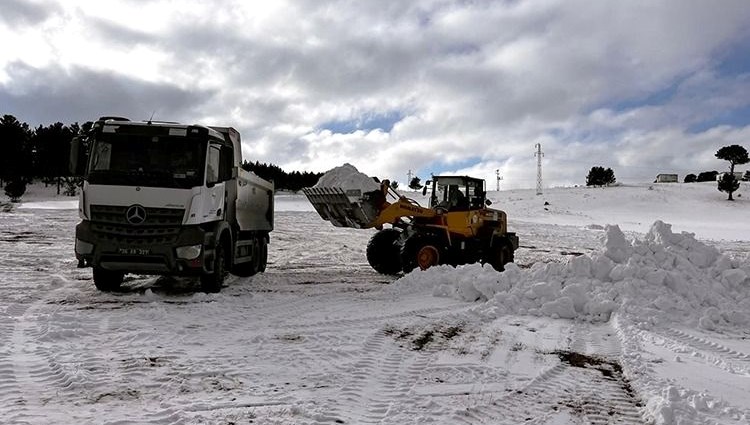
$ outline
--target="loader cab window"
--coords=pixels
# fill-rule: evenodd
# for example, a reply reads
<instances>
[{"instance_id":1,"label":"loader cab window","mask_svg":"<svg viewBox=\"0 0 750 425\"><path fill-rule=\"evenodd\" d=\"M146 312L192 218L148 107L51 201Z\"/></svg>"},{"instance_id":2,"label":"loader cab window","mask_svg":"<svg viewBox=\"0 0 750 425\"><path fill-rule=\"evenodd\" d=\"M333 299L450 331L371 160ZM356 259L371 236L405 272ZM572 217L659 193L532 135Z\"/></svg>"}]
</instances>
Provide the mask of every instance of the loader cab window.
<instances>
[{"instance_id":1,"label":"loader cab window","mask_svg":"<svg viewBox=\"0 0 750 425\"><path fill-rule=\"evenodd\" d=\"M485 207L485 202L486 194L484 186L484 181L480 180L469 180L467 183L467 192L468 196L469 208L472 210L480 209Z\"/></svg>"},{"instance_id":2,"label":"loader cab window","mask_svg":"<svg viewBox=\"0 0 750 425\"><path fill-rule=\"evenodd\" d=\"M466 179L458 177L447 177L445 178L436 178L433 187L433 195L430 203L431 207L437 207L446 209L449 211L456 211L469 210L471 203L471 190L473 187L469 185Z\"/></svg>"}]
</instances>

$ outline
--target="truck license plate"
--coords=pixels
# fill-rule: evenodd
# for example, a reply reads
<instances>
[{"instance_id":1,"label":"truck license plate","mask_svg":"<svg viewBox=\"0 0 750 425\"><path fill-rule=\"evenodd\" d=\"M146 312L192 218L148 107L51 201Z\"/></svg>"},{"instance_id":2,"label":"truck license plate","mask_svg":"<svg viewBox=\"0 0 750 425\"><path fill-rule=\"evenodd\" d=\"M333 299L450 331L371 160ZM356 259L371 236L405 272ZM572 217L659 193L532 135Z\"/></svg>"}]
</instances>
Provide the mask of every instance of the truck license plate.
<instances>
[{"instance_id":1,"label":"truck license plate","mask_svg":"<svg viewBox=\"0 0 750 425\"><path fill-rule=\"evenodd\" d=\"M150 253L150 249L146 248L118 248L118 253L122 255L147 255Z\"/></svg>"}]
</instances>

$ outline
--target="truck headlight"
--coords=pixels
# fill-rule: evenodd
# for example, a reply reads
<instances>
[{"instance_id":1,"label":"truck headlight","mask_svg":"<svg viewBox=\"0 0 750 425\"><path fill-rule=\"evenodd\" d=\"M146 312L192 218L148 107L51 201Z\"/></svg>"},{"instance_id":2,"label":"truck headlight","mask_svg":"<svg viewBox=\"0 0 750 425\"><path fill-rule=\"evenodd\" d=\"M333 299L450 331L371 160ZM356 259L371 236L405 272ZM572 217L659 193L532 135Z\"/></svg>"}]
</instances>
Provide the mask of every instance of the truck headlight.
<instances>
[{"instance_id":1,"label":"truck headlight","mask_svg":"<svg viewBox=\"0 0 750 425\"><path fill-rule=\"evenodd\" d=\"M176 254L178 258L189 260L192 260L198 257L201 253L202 245L198 244L196 245L177 247L176 250Z\"/></svg>"},{"instance_id":2,"label":"truck headlight","mask_svg":"<svg viewBox=\"0 0 750 425\"><path fill-rule=\"evenodd\" d=\"M78 254L84 255L91 254L93 251L94 245L76 238L75 247L75 252Z\"/></svg>"}]
</instances>

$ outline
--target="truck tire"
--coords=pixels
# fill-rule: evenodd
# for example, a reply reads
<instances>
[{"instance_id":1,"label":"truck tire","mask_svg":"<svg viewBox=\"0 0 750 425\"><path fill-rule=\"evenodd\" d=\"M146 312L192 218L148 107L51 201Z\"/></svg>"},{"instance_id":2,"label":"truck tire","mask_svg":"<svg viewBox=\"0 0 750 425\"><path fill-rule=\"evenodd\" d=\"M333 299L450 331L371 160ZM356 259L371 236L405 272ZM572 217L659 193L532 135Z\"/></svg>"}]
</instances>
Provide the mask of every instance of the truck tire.
<instances>
[{"instance_id":1,"label":"truck tire","mask_svg":"<svg viewBox=\"0 0 750 425\"><path fill-rule=\"evenodd\" d=\"M424 270L439 264L441 260L442 246L436 238L419 235L414 235L406 240L401 250L401 262L404 273L408 273L417 268Z\"/></svg>"},{"instance_id":2,"label":"truck tire","mask_svg":"<svg viewBox=\"0 0 750 425\"><path fill-rule=\"evenodd\" d=\"M490 264L496 271L500 272L504 271L504 267L506 264L514 261L514 253L509 242L505 241L500 241L493 246L485 259L485 263Z\"/></svg>"},{"instance_id":3,"label":"truck tire","mask_svg":"<svg viewBox=\"0 0 750 425\"><path fill-rule=\"evenodd\" d=\"M206 293L218 293L221 289L227 272L226 265L226 256L223 244L219 243L215 248L212 273L204 274L200 277L201 289Z\"/></svg>"},{"instance_id":4,"label":"truck tire","mask_svg":"<svg viewBox=\"0 0 750 425\"><path fill-rule=\"evenodd\" d=\"M258 270L259 273L265 272L267 266L268 258L268 245L267 240L265 236L264 236L259 239L259 253L260 258Z\"/></svg>"},{"instance_id":5,"label":"truck tire","mask_svg":"<svg viewBox=\"0 0 750 425\"><path fill-rule=\"evenodd\" d=\"M258 273L261 261L261 238L254 237L252 241L253 242L252 253L253 251L252 258L248 261L236 264L232 267L232 273L240 277L248 277L253 276Z\"/></svg>"},{"instance_id":6,"label":"truck tire","mask_svg":"<svg viewBox=\"0 0 750 425\"><path fill-rule=\"evenodd\" d=\"M237 264L232 268L232 273L241 277L249 277L265 271L267 266L268 249L265 235L254 239L254 245L253 249L254 255L250 261Z\"/></svg>"},{"instance_id":7,"label":"truck tire","mask_svg":"<svg viewBox=\"0 0 750 425\"><path fill-rule=\"evenodd\" d=\"M95 286L98 290L106 292L115 291L119 290L124 278L124 273L107 270L100 267L93 267L93 278Z\"/></svg>"},{"instance_id":8,"label":"truck tire","mask_svg":"<svg viewBox=\"0 0 750 425\"><path fill-rule=\"evenodd\" d=\"M368 262L373 269L379 273L384 274L391 275L399 273L402 269L400 255L400 248L396 242L401 237L401 232L395 229L385 229L378 232L372 237L368 243L366 253Z\"/></svg>"}]
</instances>

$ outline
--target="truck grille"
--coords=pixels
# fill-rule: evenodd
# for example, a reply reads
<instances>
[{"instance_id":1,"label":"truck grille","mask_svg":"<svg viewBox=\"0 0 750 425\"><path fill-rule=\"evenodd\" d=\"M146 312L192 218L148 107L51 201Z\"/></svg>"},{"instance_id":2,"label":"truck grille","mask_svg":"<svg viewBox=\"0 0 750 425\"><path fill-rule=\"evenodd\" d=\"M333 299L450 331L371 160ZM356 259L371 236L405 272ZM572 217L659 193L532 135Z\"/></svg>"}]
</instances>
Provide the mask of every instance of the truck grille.
<instances>
[{"instance_id":1,"label":"truck grille","mask_svg":"<svg viewBox=\"0 0 750 425\"><path fill-rule=\"evenodd\" d=\"M118 206L90 205L92 230L101 238L130 246L147 246L174 242L178 235L185 211L184 209L159 208L145 208L145 220L137 225L130 224L125 216L129 206Z\"/></svg>"}]
</instances>

